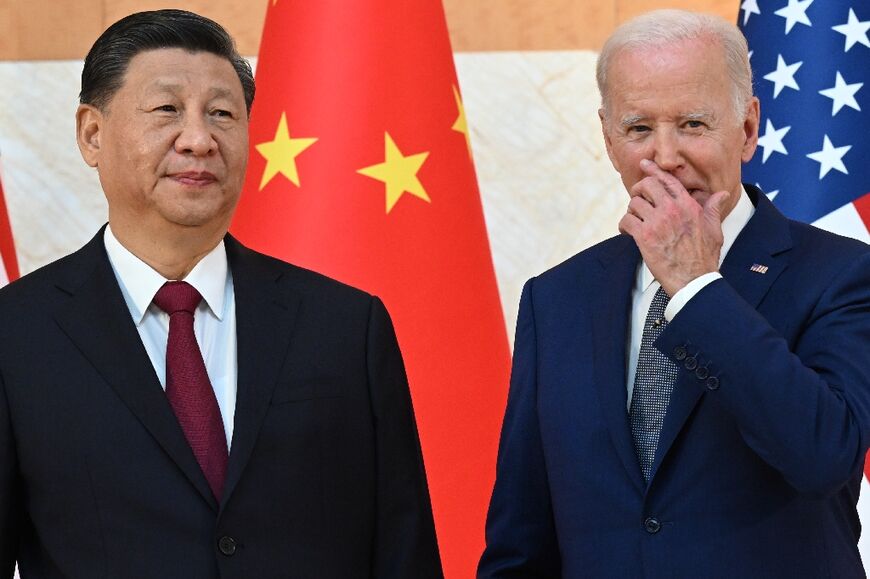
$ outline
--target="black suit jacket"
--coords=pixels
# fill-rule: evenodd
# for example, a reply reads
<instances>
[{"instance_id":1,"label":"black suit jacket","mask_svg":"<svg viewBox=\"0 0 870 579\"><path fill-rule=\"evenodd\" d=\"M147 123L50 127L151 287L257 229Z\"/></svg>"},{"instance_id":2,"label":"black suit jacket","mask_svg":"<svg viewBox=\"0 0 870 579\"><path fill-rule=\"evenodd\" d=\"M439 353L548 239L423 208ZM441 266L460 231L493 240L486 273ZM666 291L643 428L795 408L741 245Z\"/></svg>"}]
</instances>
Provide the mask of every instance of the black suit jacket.
<instances>
[{"instance_id":1,"label":"black suit jacket","mask_svg":"<svg viewBox=\"0 0 870 579\"><path fill-rule=\"evenodd\" d=\"M223 499L216 502L173 414L132 321L104 249L102 231L82 249L0 290L0 577L10 577L17 558L23 579L38 578L342 578L419 578L442 576L426 482L404 368L389 316L379 299L314 273L253 252L227 235L226 250L234 284L237 313L238 385L234 432Z\"/></svg>"}]
</instances>

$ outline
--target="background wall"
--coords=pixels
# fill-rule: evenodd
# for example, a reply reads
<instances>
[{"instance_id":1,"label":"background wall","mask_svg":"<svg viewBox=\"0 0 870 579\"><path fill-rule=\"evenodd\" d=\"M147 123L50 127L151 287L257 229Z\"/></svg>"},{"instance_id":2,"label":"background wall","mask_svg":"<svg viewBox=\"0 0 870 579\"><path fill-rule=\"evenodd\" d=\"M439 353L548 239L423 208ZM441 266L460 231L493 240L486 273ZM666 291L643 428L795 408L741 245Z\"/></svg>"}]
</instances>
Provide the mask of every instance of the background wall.
<instances>
[{"instance_id":1,"label":"background wall","mask_svg":"<svg viewBox=\"0 0 870 579\"><path fill-rule=\"evenodd\" d=\"M443 0L454 50L459 52L503 50L561 50L598 49L616 24L641 12L656 8L669 7L689 8L717 13L735 22L739 3L735 0L561 0ZM48 0L37 2L30 0L1 0L0 5L0 60L33 60L82 58L95 38L111 23L132 12L168 7L182 8L203 14L223 24L236 39L243 54L256 55L267 5L266 1L210 0L180 0L174 3L149 0Z\"/></svg>"}]
</instances>

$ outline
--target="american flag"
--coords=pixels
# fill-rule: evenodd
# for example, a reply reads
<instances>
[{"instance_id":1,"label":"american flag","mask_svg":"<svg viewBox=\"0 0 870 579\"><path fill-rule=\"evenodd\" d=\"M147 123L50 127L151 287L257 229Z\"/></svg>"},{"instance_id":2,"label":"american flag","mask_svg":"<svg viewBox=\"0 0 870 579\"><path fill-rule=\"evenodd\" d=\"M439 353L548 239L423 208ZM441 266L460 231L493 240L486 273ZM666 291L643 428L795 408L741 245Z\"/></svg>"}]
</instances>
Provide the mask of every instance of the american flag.
<instances>
[{"instance_id":1,"label":"american flag","mask_svg":"<svg viewBox=\"0 0 870 579\"><path fill-rule=\"evenodd\" d=\"M759 147L752 161L744 167L743 180L758 184L786 216L870 243L870 134L866 126L870 118L870 1L866 0L741 0L738 23L748 40L756 94L762 102ZM864 531L859 546L865 566L870 564L870 486L864 477L858 509ZM865 475L870 476L870 460L865 465Z\"/></svg>"},{"instance_id":2,"label":"american flag","mask_svg":"<svg viewBox=\"0 0 870 579\"><path fill-rule=\"evenodd\" d=\"M758 184L786 216L870 243L870 134L866 126L870 119L870 5L867 0L741 0L738 23L748 40L756 94L762 102L759 147L752 161L744 167L743 180Z\"/></svg>"}]
</instances>

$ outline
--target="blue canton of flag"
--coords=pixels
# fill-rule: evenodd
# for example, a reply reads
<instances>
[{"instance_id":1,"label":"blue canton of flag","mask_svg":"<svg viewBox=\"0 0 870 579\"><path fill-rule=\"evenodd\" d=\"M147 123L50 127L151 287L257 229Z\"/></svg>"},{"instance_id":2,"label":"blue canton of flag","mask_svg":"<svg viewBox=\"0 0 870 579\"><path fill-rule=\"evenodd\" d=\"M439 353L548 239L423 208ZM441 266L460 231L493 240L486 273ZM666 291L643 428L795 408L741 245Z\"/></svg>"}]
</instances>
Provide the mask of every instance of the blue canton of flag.
<instances>
[{"instance_id":1,"label":"blue canton of flag","mask_svg":"<svg viewBox=\"0 0 870 579\"><path fill-rule=\"evenodd\" d=\"M748 40L755 92L761 102L761 115L759 147L753 159L744 167L743 181L759 184L785 214L794 219L812 223L838 210L848 208L863 227L860 232L838 231L843 234L868 240L866 223L870 223L870 135L866 127L870 119L870 5L867 0L740 0L739 25ZM864 224L856 216L862 211Z\"/></svg>"}]
</instances>

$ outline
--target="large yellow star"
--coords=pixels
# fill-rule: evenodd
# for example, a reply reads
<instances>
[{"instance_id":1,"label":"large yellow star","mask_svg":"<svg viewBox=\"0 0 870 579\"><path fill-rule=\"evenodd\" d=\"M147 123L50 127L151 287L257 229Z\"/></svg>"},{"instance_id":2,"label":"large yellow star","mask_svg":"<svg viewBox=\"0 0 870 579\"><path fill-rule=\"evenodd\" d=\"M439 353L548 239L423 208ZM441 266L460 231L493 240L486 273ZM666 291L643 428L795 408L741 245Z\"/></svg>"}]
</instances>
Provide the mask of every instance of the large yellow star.
<instances>
[{"instance_id":1,"label":"large yellow star","mask_svg":"<svg viewBox=\"0 0 870 579\"><path fill-rule=\"evenodd\" d=\"M409 193L427 202L431 202L429 197L417 176L418 172L430 153L426 152L406 156L402 154L389 133L385 133L385 162L358 170L358 173L385 182L386 196L386 213L389 213L405 192Z\"/></svg>"},{"instance_id":2,"label":"large yellow star","mask_svg":"<svg viewBox=\"0 0 870 579\"><path fill-rule=\"evenodd\" d=\"M267 161L262 177L259 190L263 189L276 174L281 173L299 188L300 184L296 163L296 157L315 142L317 138L291 138L287 126L286 115L283 111L273 141L256 144L256 149Z\"/></svg>"},{"instance_id":3,"label":"large yellow star","mask_svg":"<svg viewBox=\"0 0 870 579\"><path fill-rule=\"evenodd\" d=\"M452 130L462 133L465 137L469 154L470 156L472 153L470 139L470 135L463 103L457 87L453 84L453 91L458 111L458 116L452 127Z\"/></svg>"}]
</instances>

